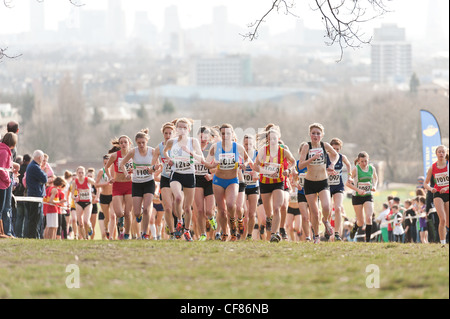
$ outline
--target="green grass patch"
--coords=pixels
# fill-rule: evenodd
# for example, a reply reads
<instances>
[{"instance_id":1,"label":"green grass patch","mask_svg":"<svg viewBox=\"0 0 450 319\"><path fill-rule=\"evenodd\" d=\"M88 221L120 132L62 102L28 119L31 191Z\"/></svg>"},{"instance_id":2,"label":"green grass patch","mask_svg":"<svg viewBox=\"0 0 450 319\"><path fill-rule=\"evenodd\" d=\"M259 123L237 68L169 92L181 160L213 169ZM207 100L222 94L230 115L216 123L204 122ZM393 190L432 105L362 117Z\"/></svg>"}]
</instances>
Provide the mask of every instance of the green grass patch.
<instances>
[{"instance_id":1,"label":"green grass patch","mask_svg":"<svg viewBox=\"0 0 450 319\"><path fill-rule=\"evenodd\" d=\"M278 299L328 298L449 298L449 249L438 245L367 244L363 243L323 243L319 244L282 242L277 245L262 241L225 243L215 241L189 243L182 241L64 241L4 240L0 242L0 298L35 298L52 299L67 298L194 299ZM368 266L373 264L379 268L380 289L368 289L365 282L370 274L366 272ZM65 281L72 273L66 271L68 265L76 265L79 269L80 289L68 289Z\"/></svg>"}]
</instances>

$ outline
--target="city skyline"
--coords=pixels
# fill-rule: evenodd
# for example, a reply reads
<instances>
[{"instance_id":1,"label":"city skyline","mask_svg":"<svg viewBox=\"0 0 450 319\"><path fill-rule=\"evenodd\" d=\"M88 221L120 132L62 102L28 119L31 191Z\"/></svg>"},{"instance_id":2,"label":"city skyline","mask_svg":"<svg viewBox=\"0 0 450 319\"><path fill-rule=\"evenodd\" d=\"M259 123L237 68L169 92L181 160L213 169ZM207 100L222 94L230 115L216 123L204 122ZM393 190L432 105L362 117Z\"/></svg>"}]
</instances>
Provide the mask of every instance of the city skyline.
<instances>
[{"instance_id":1,"label":"city skyline","mask_svg":"<svg viewBox=\"0 0 450 319\"><path fill-rule=\"evenodd\" d=\"M121 3L125 21L125 35L130 36L134 30L136 12L146 12L149 19L159 33L163 30L165 23L165 12L169 6L177 6L180 26L183 29L193 29L213 22L213 8L220 6L226 6L228 22L241 28L242 32L248 31L247 26L263 15L270 5L270 1L252 0L244 2L237 0L196 0L186 1L174 0L162 3L137 0L129 0L125 2L118 0L109 0L113 3ZM364 32L369 32L385 23L395 23L402 27L406 28L408 39L418 39L428 36L432 28L441 28L440 33L448 36L449 22L449 16L448 12L449 2L444 0L412 1L402 1L395 2L391 1L387 3L388 9L392 11L383 16L364 24ZM108 6L108 0L83 0L83 7L75 7L68 1L47 0L41 3L36 2L35 9L40 6L45 14L45 30L57 30L61 22L70 21L74 14L78 14L82 11L91 11L106 10ZM294 29L300 18L306 27L313 29L322 29L321 19L317 12L310 9L307 2L298 1L294 11L299 17L287 16L282 13L273 13L262 26L269 29L272 35ZM30 31L30 1L12 1L12 8L7 8L3 6L0 10L0 34L10 34L21 33ZM429 12L430 7L435 8L435 12Z\"/></svg>"}]
</instances>

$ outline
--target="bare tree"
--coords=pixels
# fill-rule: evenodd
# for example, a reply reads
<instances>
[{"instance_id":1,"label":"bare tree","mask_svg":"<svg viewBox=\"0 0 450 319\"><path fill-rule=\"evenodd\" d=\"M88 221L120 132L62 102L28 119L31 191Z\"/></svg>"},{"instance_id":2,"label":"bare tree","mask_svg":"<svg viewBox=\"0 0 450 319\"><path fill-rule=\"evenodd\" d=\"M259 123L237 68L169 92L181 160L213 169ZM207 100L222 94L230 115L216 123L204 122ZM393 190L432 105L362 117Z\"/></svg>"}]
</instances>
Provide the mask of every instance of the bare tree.
<instances>
[{"instance_id":1,"label":"bare tree","mask_svg":"<svg viewBox=\"0 0 450 319\"><path fill-rule=\"evenodd\" d=\"M10 55L5 52L9 49L7 47L5 48L0 48L0 64L2 62L1 60L4 58L10 58L10 59L19 57L20 55L21 57L21 54L17 55Z\"/></svg>"},{"instance_id":2,"label":"bare tree","mask_svg":"<svg viewBox=\"0 0 450 319\"><path fill-rule=\"evenodd\" d=\"M377 18L389 11L383 0L313 0L314 4L310 6L311 10L320 12L322 21L326 31L325 36L328 40L325 44L330 45L339 44L341 54L338 61L341 61L344 53L344 49L349 47L354 48L358 48L365 44L369 44L372 38L365 35L361 28L361 24ZM296 17L299 17L295 12L295 8L296 0L273 0L271 7L264 13L262 17L249 25L250 31L242 36L252 41L257 39L260 26L264 23L269 16L275 12Z\"/></svg>"}]
</instances>

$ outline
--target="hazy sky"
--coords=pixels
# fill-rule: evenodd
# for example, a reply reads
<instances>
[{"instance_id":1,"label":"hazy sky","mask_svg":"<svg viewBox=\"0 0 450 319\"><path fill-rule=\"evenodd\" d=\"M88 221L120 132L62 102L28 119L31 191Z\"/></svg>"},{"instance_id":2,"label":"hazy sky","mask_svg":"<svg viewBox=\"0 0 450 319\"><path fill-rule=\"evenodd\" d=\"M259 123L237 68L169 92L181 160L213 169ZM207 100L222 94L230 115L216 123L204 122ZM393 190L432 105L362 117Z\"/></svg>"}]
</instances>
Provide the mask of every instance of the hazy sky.
<instances>
[{"instance_id":1,"label":"hazy sky","mask_svg":"<svg viewBox=\"0 0 450 319\"><path fill-rule=\"evenodd\" d=\"M122 2L122 6L126 12L130 31L135 11L147 11L152 22L161 30L163 24L165 8L174 4L178 6L181 25L184 28L190 28L211 22L212 16L212 8L219 5L224 5L228 7L228 18L231 23L241 26L244 30L247 25L263 15L270 6L273 0L169 0L165 1L147 0L127 0ZM366 25L370 28L377 27L382 23L395 22L401 27L405 27L409 38L419 38L424 36L426 31L429 1L431 1L439 6L440 17L443 29L435 31L448 34L449 24L449 0L384 0L384 2L392 12ZM25 32L29 30L29 0L9 0L14 8L5 8L1 2L0 6L0 34ZM56 29L58 21L66 19L72 10L80 10L69 3L69 0L46 0L40 4L45 7L47 29ZM296 0L295 13L305 21L307 27L319 29L323 27L317 12L313 12L309 7L313 0ZM295 27L296 18L279 13L269 17L266 24L273 34ZM107 0L77 0L84 5L81 10L92 10L105 9L107 5Z\"/></svg>"}]
</instances>

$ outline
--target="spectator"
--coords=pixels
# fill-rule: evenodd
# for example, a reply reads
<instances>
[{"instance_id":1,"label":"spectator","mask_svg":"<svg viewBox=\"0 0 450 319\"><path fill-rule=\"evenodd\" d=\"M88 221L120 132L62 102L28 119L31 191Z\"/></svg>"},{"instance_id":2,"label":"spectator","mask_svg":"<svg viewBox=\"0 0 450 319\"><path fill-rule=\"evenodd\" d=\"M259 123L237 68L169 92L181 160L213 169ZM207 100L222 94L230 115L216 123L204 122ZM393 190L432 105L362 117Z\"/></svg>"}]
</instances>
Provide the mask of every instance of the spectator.
<instances>
[{"instance_id":1,"label":"spectator","mask_svg":"<svg viewBox=\"0 0 450 319\"><path fill-rule=\"evenodd\" d=\"M44 158L44 153L37 149L33 154L33 159L27 168L26 173L27 197L35 197L42 200L45 195L45 185L47 182L47 174L42 170L40 166ZM35 202L27 202L27 214L25 218L26 228L27 230L25 238L33 238L40 239L40 230L43 220L43 204L40 200Z\"/></svg>"},{"instance_id":2,"label":"spectator","mask_svg":"<svg viewBox=\"0 0 450 319\"><path fill-rule=\"evenodd\" d=\"M392 208L392 210L394 217L394 230L393 228L394 240L395 242L402 243L404 242L404 229L402 225L403 219L403 218L401 211L400 213L399 206L394 204Z\"/></svg>"},{"instance_id":3,"label":"spectator","mask_svg":"<svg viewBox=\"0 0 450 319\"><path fill-rule=\"evenodd\" d=\"M405 202L405 208L406 210L404 214L405 216L405 242L408 243L414 242L415 244L417 241L417 229L416 225L417 223L416 218L416 214L413 208L412 202L409 198Z\"/></svg>"},{"instance_id":4,"label":"spectator","mask_svg":"<svg viewBox=\"0 0 450 319\"><path fill-rule=\"evenodd\" d=\"M423 182L424 184L425 178L424 176L420 176L417 178L417 182L416 189L424 189Z\"/></svg>"},{"instance_id":5,"label":"spectator","mask_svg":"<svg viewBox=\"0 0 450 319\"><path fill-rule=\"evenodd\" d=\"M54 174L53 170L48 162L49 158L50 157L46 154L44 154L44 158L41 164L41 169L46 173L48 178L50 178L54 176Z\"/></svg>"},{"instance_id":6,"label":"spectator","mask_svg":"<svg viewBox=\"0 0 450 319\"><path fill-rule=\"evenodd\" d=\"M17 204L17 209L16 218L14 226L15 232L16 237L23 238L25 233L24 228L24 223L26 212L26 206L25 202L21 201L17 201L16 206ZM13 192L14 196L21 197L26 195L26 189L23 180L27 167L31 161L31 157L28 153L23 156L23 161L20 167L18 179L19 179L19 184Z\"/></svg>"},{"instance_id":7,"label":"spectator","mask_svg":"<svg viewBox=\"0 0 450 319\"><path fill-rule=\"evenodd\" d=\"M19 164L13 164L13 171L10 171L10 176L11 182L5 193L5 201L3 209L0 213L3 223L5 233L9 236L13 236L14 232L12 222L12 204L13 174L17 174L19 168ZM10 132L16 136L16 140L18 139L17 135L19 130L19 124L14 121L10 121L7 125L7 134L3 137L6 137ZM12 162L16 162L16 150L17 140L15 146L11 150L11 158Z\"/></svg>"},{"instance_id":8,"label":"spectator","mask_svg":"<svg viewBox=\"0 0 450 319\"><path fill-rule=\"evenodd\" d=\"M383 242L389 242L388 225L388 215L390 212L389 204L384 202L383 206L383 210L380 214L376 220L380 226L381 233Z\"/></svg>"},{"instance_id":9,"label":"spectator","mask_svg":"<svg viewBox=\"0 0 450 319\"><path fill-rule=\"evenodd\" d=\"M428 238L428 227L427 218L428 220L426 209L426 198L424 197L418 197L417 199L419 211L418 212L419 219L420 233L420 239L421 243L429 243Z\"/></svg>"},{"instance_id":10,"label":"spectator","mask_svg":"<svg viewBox=\"0 0 450 319\"><path fill-rule=\"evenodd\" d=\"M5 218L3 216L11 213L7 209L8 206L11 207L11 194L8 195L9 190L12 190L12 176L11 172L12 164L12 151L17 143L17 135L9 132L5 134L0 144L0 238L10 238L12 229L11 230L10 216ZM4 221L10 222L5 224Z\"/></svg>"}]
</instances>

